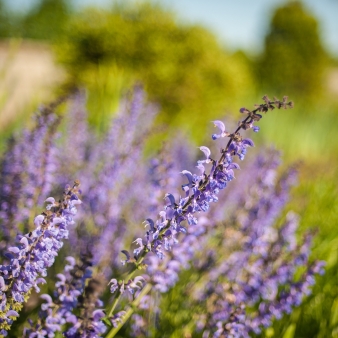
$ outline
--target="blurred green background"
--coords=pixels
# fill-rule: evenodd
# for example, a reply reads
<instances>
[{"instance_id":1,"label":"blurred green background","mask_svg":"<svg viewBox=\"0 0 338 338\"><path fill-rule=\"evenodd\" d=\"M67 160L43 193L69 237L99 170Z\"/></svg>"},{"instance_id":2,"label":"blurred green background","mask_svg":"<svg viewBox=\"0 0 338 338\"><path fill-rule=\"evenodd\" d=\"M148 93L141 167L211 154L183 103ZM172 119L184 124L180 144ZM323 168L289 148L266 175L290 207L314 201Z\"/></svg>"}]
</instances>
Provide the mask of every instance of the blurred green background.
<instances>
[{"instance_id":1,"label":"blurred green background","mask_svg":"<svg viewBox=\"0 0 338 338\"><path fill-rule=\"evenodd\" d=\"M337 192L338 172L338 58L333 49L328 48L327 41L321 30L321 22L305 3L293 1L279 1L268 13L263 11L256 20L267 22L261 44L256 48L252 44L242 49L230 48L214 31L188 19L188 14L169 5L167 1L147 2L115 1L100 7L93 2L87 6L65 0L40 0L27 7L22 6L0 0L0 145L2 150L9 134L29 123L29 117L40 103L45 103L80 86L87 89L91 125L99 132L107 128L107 122L117 108L121 97L134 83L143 83L150 99L160 104L161 110L157 123L172 130L182 129L199 145L211 134L210 121L227 115L239 120L238 109L243 106L250 108L265 94L280 97L287 94L295 103L295 109L274 112L262 120L260 133L255 137L256 144L266 145L272 143L283 151L286 164L301 160L299 187L295 189L290 207L301 215L301 229L318 228L312 258L327 260L326 275L318 279L313 294L289 316L285 317L262 335L268 337L338 337L338 196ZM245 15L236 18L238 25L232 29L246 31ZM205 16L212 15L217 9L211 1ZM171 321L169 317L163 320L164 331L168 332ZM152 147L161 138L169 137L170 133L155 136ZM244 11L250 0L241 1ZM183 337L184 333L176 330L174 336ZM191 1L192 6L200 6L199 1ZM224 12L224 21L230 19ZM174 291L167 298L175 297Z\"/></svg>"}]
</instances>

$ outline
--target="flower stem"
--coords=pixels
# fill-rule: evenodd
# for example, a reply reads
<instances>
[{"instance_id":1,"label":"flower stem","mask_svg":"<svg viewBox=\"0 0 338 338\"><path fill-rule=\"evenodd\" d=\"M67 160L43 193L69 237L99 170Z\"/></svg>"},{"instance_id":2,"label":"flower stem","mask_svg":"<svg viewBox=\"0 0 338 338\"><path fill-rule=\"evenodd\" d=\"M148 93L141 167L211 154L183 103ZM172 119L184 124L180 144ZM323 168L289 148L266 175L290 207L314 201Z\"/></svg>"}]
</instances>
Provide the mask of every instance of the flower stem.
<instances>
[{"instance_id":1,"label":"flower stem","mask_svg":"<svg viewBox=\"0 0 338 338\"><path fill-rule=\"evenodd\" d=\"M147 283L138 296L130 305L125 314L117 326L111 329L105 337L106 338L113 338L118 332L125 323L131 316L134 312L135 308L138 306L141 301L143 297L149 293L152 287L152 285Z\"/></svg>"}]
</instances>

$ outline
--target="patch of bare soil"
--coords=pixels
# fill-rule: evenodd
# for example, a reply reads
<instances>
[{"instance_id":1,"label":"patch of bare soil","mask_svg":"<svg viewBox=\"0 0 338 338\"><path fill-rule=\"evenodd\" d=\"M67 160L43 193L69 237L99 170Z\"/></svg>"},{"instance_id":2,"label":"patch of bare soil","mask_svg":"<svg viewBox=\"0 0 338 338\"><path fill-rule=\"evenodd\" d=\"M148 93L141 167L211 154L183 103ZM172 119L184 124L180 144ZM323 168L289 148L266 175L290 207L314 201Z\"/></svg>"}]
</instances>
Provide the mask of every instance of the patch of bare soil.
<instances>
[{"instance_id":1,"label":"patch of bare soil","mask_svg":"<svg viewBox=\"0 0 338 338\"><path fill-rule=\"evenodd\" d=\"M53 90L61 83L64 78L65 74L61 67L57 66L54 61L52 53L48 45L29 41L0 41L0 130L4 130L9 125L19 116L24 112L37 106L38 103L48 103L52 96Z\"/></svg>"}]
</instances>

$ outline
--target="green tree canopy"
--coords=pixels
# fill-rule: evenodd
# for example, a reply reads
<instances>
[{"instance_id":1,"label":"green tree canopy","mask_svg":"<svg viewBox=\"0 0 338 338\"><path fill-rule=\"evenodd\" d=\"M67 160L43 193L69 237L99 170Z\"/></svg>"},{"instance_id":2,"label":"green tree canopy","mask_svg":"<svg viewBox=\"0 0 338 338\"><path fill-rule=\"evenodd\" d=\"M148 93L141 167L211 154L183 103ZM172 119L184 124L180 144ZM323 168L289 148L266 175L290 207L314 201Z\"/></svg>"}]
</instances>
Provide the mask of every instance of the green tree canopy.
<instances>
[{"instance_id":1,"label":"green tree canopy","mask_svg":"<svg viewBox=\"0 0 338 338\"><path fill-rule=\"evenodd\" d=\"M6 38L10 36L13 30L13 25L12 18L8 10L4 4L3 0L0 0L0 38Z\"/></svg>"},{"instance_id":2,"label":"green tree canopy","mask_svg":"<svg viewBox=\"0 0 338 338\"><path fill-rule=\"evenodd\" d=\"M297 1L291 1L276 10L272 18L269 32L265 40L265 49L262 56L259 67L262 82L264 89L269 88L273 88L277 94L291 93L309 96L319 93L322 86L326 55L322 46L318 30L318 24L316 18L304 8L301 2Z\"/></svg>"},{"instance_id":3,"label":"green tree canopy","mask_svg":"<svg viewBox=\"0 0 338 338\"><path fill-rule=\"evenodd\" d=\"M70 15L70 1L64 0L40 0L22 19L20 32L23 38L27 38L41 40L52 40L60 36L63 31L63 28Z\"/></svg>"},{"instance_id":4,"label":"green tree canopy","mask_svg":"<svg viewBox=\"0 0 338 338\"><path fill-rule=\"evenodd\" d=\"M219 116L221 109L227 106L228 101L246 93L252 84L250 76L245 63L225 51L220 45L214 35L204 28L194 25L187 25L181 24L173 13L153 4L142 3L138 5L129 6L117 5L110 11L105 11L94 9L88 9L74 17L68 28L66 37L57 47L59 59L66 67L71 75L71 80L76 83L89 83L92 79L95 72L110 74L117 80L117 73L125 78L141 81L152 98L159 102L168 119L172 119L181 113L191 117L195 120L200 116L205 116L207 112L214 111Z\"/></svg>"}]
</instances>

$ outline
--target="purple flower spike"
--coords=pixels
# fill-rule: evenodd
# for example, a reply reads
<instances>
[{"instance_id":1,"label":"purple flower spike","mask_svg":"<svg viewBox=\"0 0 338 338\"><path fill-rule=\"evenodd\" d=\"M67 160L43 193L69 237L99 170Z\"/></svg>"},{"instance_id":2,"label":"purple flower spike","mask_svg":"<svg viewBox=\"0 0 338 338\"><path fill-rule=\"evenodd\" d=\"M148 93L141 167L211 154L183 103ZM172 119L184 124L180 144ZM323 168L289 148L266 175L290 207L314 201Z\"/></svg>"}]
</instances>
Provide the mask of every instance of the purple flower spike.
<instances>
[{"instance_id":1,"label":"purple flower spike","mask_svg":"<svg viewBox=\"0 0 338 338\"><path fill-rule=\"evenodd\" d=\"M71 328L67 331L63 332L63 336L73 338L82 336L94 338L99 336L105 332L106 327L101 320L104 316L104 312L97 308L103 305L99 299L95 300L92 293L90 296L91 300L90 307L86 301L90 292L93 293L94 285L96 285L91 277L91 271L89 266L91 265L90 257L83 255L81 258L81 264L76 264L74 257L67 257L67 261L72 265L66 265L63 274L57 274L60 281L55 284L54 298L46 294L41 296L46 302L41 305L40 319L36 325L31 324L31 328L24 331L24 337L54 337L57 332L62 332L62 327L68 323L72 324ZM79 334L86 330L86 334ZM81 313L78 315L79 308ZM88 288L85 286L88 282ZM76 311L77 315L72 312Z\"/></svg>"},{"instance_id":2,"label":"purple flower spike","mask_svg":"<svg viewBox=\"0 0 338 338\"><path fill-rule=\"evenodd\" d=\"M1 307L6 306L8 310L6 317L2 319L1 325L6 324L11 325L12 321L11 317L16 317L16 310L21 308L25 299L33 286L38 293L40 290L37 284L45 283L45 279L40 277L47 276L47 268L53 264L56 257L63 244L62 240L68 238L68 226L73 223L73 217L77 212L76 207L72 205L71 196L78 193L79 182L75 182L74 186L66 190L62 201L50 208L47 213L43 213L35 218L34 222L36 226L35 230L24 236L20 239L20 243L18 247L10 247L9 250L13 256L9 265L0 265L0 290L7 289L2 295L2 300ZM48 295L44 295L49 303ZM8 305L4 304L8 298Z\"/></svg>"}]
</instances>

